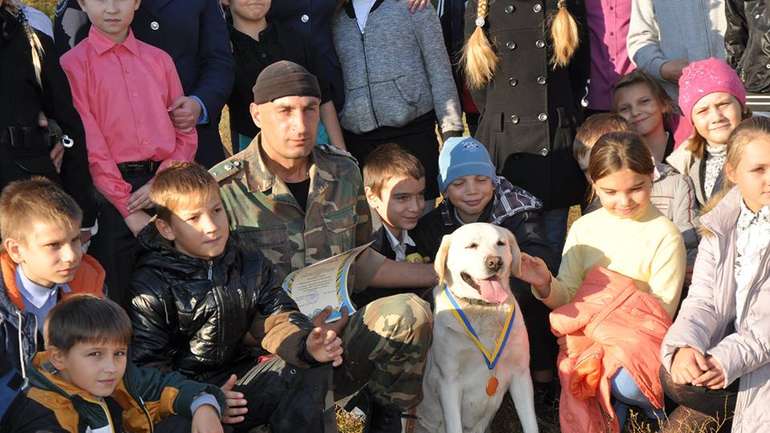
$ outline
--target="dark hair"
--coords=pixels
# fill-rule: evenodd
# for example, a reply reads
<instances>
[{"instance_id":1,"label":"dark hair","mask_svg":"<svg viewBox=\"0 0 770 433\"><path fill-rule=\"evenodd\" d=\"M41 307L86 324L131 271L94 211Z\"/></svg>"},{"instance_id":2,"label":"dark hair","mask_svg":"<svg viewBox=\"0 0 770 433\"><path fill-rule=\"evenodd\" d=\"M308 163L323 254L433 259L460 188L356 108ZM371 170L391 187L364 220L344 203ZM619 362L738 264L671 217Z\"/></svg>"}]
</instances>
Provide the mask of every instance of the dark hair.
<instances>
[{"instance_id":1,"label":"dark hair","mask_svg":"<svg viewBox=\"0 0 770 433\"><path fill-rule=\"evenodd\" d=\"M591 149L602 136L611 132L633 132L627 121L621 116L614 113L600 113L589 116L577 130L573 150L575 158L579 160L589 153Z\"/></svg>"},{"instance_id":2,"label":"dark hair","mask_svg":"<svg viewBox=\"0 0 770 433\"><path fill-rule=\"evenodd\" d=\"M205 168L194 162L174 162L157 174L150 189L150 199L156 206L157 218L170 223L171 215L181 207L193 203L206 203L213 194L219 194L219 187L217 181Z\"/></svg>"},{"instance_id":3,"label":"dark hair","mask_svg":"<svg viewBox=\"0 0 770 433\"><path fill-rule=\"evenodd\" d=\"M379 195L384 184L389 178L396 176L410 177L416 179L425 178L425 172L424 168L420 161L413 155L405 150L397 144L393 143L386 143L378 147L368 155L363 170L363 179L365 187L369 187L374 194Z\"/></svg>"},{"instance_id":4,"label":"dark hair","mask_svg":"<svg viewBox=\"0 0 770 433\"><path fill-rule=\"evenodd\" d=\"M593 182L619 171L627 168L637 173L651 176L654 172L654 165L651 153L638 134L629 132L612 132L602 136L591 150L588 169L589 176Z\"/></svg>"},{"instance_id":5,"label":"dark hair","mask_svg":"<svg viewBox=\"0 0 770 433\"><path fill-rule=\"evenodd\" d=\"M113 342L128 345L132 336L132 326L127 314L118 304L108 299L101 299L91 295L81 294L70 297L54 306L47 317L45 325L45 335L46 347L54 347L61 351L66 353L75 345L82 342Z\"/></svg>"}]
</instances>

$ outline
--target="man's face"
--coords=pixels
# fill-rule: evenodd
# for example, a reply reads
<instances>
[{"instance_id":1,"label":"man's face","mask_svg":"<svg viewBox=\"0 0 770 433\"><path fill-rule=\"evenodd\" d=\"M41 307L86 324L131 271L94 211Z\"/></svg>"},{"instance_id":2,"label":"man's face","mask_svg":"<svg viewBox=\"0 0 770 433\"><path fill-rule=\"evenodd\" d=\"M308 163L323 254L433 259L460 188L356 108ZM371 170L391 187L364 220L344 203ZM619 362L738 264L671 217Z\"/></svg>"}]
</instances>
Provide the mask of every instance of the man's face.
<instances>
[{"instance_id":1,"label":"man's face","mask_svg":"<svg viewBox=\"0 0 770 433\"><path fill-rule=\"evenodd\" d=\"M185 205L173 210L170 223L157 218L156 226L163 237L173 242L175 248L180 252L189 256L205 260L209 260L223 254L229 235L229 228L227 216L218 191L214 191L205 198L207 199Z\"/></svg>"},{"instance_id":2,"label":"man's face","mask_svg":"<svg viewBox=\"0 0 770 433\"><path fill-rule=\"evenodd\" d=\"M127 344L115 342L78 342L66 352L61 351L56 348L51 348L51 362L65 380L96 397L108 397L113 393L125 373L127 361Z\"/></svg>"},{"instance_id":3,"label":"man's face","mask_svg":"<svg viewBox=\"0 0 770 433\"><path fill-rule=\"evenodd\" d=\"M400 235L402 230L410 230L415 227L425 208L424 192L425 188L425 178L416 179L409 176L394 176L387 179L383 184L379 195L375 194L370 188L366 187L366 193L369 204L378 214L383 222L394 235Z\"/></svg>"},{"instance_id":4,"label":"man's face","mask_svg":"<svg viewBox=\"0 0 770 433\"><path fill-rule=\"evenodd\" d=\"M259 105L251 104L251 114L256 125L261 128L263 150L267 153L269 157L277 162L308 158L315 144L320 114L320 99L312 96L287 96Z\"/></svg>"},{"instance_id":5,"label":"man's face","mask_svg":"<svg viewBox=\"0 0 770 433\"><path fill-rule=\"evenodd\" d=\"M30 224L23 239L7 239L2 243L14 262L21 266L26 277L35 283L45 287L52 287L56 284L64 284L72 281L81 263L82 255L79 221L73 222L69 228L59 223L38 220Z\"/></svg>"}]
</instances>

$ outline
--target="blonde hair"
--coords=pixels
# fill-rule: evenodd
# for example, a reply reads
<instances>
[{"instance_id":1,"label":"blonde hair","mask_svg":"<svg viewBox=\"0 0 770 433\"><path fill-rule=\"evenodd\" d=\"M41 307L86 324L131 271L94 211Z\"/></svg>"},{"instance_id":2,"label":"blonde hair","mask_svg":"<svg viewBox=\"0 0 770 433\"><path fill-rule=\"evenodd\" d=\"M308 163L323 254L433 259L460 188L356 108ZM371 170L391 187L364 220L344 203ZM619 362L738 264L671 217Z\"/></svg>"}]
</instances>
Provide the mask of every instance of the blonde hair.
<instances>
[{"instance_id":1,"label":"blonde hair","mask_svg":"<svg viewBox=\"0 0 770 433\"><path fill-rule=\"evenodd\" d=\"M745 146L755 140L762 138L770 140L770 119L765 117L757 116L759 117L751 117L742 121L732 132L728 138L726 160L722 171L723 177L722 185L720 190L714 193L702 209L701 214L704 214L714 209L717 205L735 185L734 183L729 180L725 174L727 165L734 169L738 166L741 160Z\"/></svg>"},{"instance_id":2,"label":"blonde hair","mask_svg":"<svg viewBox=\"0 0 770 433\"><path fill-rule=\"evenodd\" d=\"M219 187L217 181L205 168L194 162L174 162L157 174L151 186L149 195L151 200L156 206L157 217L169 223L174 211L192 204L206 203L214 194L219 194Z\"/></svg>"},{"instance_id":3,"label":"blonde hair","mask_svg":"<svg viewBox=\"0 0 770 433\"><path fill-rule=\"evenodd\" d=\"M385 184L389 179L398 176L411 178L418 180L425 177L425 171L423 166L419 159L395 143L386 143L379 146L367 156L363 169L363 176L364 186L370 188L371 191L379 197L382 189Z\"/></svg>"},{"instance_id":4,"label":"blonde hair","mask_svg":"<svg viewBox=\"0 0 770 433\"><path fill-rule=\"evenodd\" d=\"M463 48L461 59L467 80L468 86L472 89L477 89L485 86L492 78L499 62L499 58L484 30L486 23L486 18L489 12L489 0L478 0L475 23L476 27ZM580 44L577 22L567 8L566 0L558 0L558 10L552 18L550 24L550 35L553 46L553 54L551 60L553 67L566 67Z\"/></svg>"},{"instance_id":5,"label":"blonde hair","mask_svg":"<svg viewBox=\"0 0 770 433\"><path fill-rule=\"evenodd\" d=\"M15 0L0 0L0 4L3 7L14 16L18 17L29 44L31 52L31 57L38 85L42 87L42 82L41 75L43 58L45 53L40 40L38 36L29 23L24 13L20 4Z\"/></svg>"},{"instance_id":6,"label":"blonde hair","mask_svg":"<svg viewBox=\"0 0 770 433\"><path fill-rule=\"evenodd\" d=\"M0 197L0 236L3 240L11 238L20 241L25 241L29 225L36 222L45 222L70 230L79 228L82 218L82 212L75 200L49 179L42 177L34 177L30 179L12 182L4 188Z\"/></svg>"}]
</instances>

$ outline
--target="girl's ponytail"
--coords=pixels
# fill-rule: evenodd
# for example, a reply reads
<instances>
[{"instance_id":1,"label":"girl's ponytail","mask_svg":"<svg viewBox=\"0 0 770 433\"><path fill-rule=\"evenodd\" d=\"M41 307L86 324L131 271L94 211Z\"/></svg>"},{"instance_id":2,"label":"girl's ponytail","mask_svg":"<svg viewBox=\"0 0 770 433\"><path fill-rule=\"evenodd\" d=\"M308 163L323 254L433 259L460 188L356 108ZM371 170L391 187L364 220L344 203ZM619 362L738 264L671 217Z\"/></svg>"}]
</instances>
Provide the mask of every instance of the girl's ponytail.
<instances>
[{"instance_id":1,"label":"girl's ponytail","mask_svg":"<svg viewBox=\"0 0 770 433\"><path fill-rule=\"evenodd\" d=\"M475 22L476 28L464 46L461 59L463 63L468 86L472 89L477 89L485 86L491 79L499 62L499 58L495 52L483 28L485 24L485 18L488 13L488 0L478 0L477 13L477 17Z\"/></svg>"},{"instance_id":2,"label":"girl's ponytail","mask_svg":"<svg viewBox=\"0 0 770 433\"><path fill-rule=\"evenodd\" d=\"M554 68L567 66L570 60L580 44L577 22L568 10L565 0L558 0L558 10L552 21L550 30L553 47L553 56L551 60Z\"/></svg>"},{"instance_id":3,"label":"girl's ponytail","mask_svg":"<svg viewBox=\"0 0 770 433\"><path fill-rule=\"evenodd\" d=\"M0 2L0 7L4 8L19 19L26 37L30 46L31 56L37 82L42 87L41 72L44 53L41 41L35 32L31 27L22 9L22 7L16 0L5 0Z\"/></svg>"}]
</instances>

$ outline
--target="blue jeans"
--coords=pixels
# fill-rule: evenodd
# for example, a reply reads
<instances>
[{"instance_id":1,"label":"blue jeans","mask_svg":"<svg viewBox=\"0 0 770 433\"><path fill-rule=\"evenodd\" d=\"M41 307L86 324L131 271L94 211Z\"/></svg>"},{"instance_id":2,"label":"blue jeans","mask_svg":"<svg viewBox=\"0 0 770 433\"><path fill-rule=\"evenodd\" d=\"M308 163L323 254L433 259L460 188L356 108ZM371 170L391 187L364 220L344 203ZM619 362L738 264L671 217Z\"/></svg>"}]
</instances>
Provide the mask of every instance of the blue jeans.
<instances>
[{"instance_id":1,"label":"blue jeans","mask_svg":"<svg viewBox=\"0 0 770 433\"><path fill-rule=\"evenodd\" d=\"M559 257L562 254L566 238L567 230L567 224L569 212L569 208L564 208L560 209L555 209L543 212L543 216L546 241L553 250Z\"/></svg>"},{"instance_id":2,"label":"blue jeans","mask_svg":"<svg viewBox=\"0 0 770 433\"><path fill-rule=\"evenodd\" d=\"M666 413L661 409L655 409L641 391L631 375L625 369L621 368L613 378L611 384L611 393L615 400L613 405L621 430L622 430L627 418L629 407L634 406L644 411L645 415L650 418L657 419L664 419Z\"/></svg>"}]
</instances>

